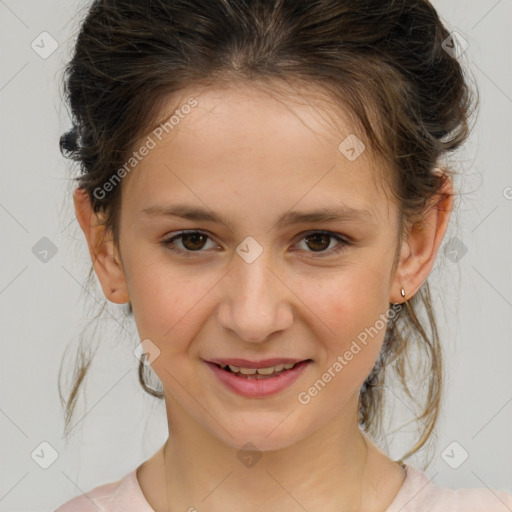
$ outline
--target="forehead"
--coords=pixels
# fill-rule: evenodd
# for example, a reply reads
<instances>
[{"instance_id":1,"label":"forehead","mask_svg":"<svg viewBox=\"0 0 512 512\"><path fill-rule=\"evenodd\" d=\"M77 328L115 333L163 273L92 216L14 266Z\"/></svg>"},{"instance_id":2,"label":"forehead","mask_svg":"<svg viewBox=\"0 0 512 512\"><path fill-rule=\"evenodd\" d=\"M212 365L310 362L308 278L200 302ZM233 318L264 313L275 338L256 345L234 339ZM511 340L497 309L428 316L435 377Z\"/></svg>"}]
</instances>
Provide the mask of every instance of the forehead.
<instances>
[{"instance_id":1,"label":"forehead","mask_svg":"<svg viewBox=\"0 0 512 512\"><path fill-rule=\"evenodd\" d=\"M290 209L297 203L318 206L324 199L374 211L377 217L388 216L390 207L380 181L376 177L383 168L374 159L370 148L361 146L363 138L346 113L318 88L285 91L235 84L230 86L189 88L161 102L158 121L139 142L134 149L147 145L152 147L132 171L123 180L123 203L130 209L140 209L152 202L163 204L176 198L219 205L229 197L244 198L247 208L273 204ZM351 145L360 154L354 160Z\"/></svg>"}]
</instances>

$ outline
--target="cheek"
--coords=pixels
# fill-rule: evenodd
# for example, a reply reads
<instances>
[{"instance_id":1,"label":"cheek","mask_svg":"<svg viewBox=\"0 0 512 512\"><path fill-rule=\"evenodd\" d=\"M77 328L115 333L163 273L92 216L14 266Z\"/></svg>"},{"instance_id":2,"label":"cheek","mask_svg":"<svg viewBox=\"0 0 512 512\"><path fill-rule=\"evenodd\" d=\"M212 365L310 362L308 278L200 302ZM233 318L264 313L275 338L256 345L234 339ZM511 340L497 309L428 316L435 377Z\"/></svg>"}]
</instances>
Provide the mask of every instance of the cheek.
<instances>
[{"instance_id":1,"label":"cheek","mask_svg":"<svg viewBox=\"0 0 512 512\"><path fill-rule=\"evenodd\" d=\"M179 340L187 340L186 333L197 324L196 317L200 308L197 307L202 299L213 285L206 277L204 281L199 280L197 276L187 276L187 272L181 272L176 268L162 268L162 265L146 265L141 263L130 266L130 294L135 322L141 339L150 338L162 350L169 352L179 352Z\"/></svg>"},{"instance_id":2,"label":"cheek","mask_svg":"<svg viewBox=\"0 0 512 512\"><path fill-rule=\"evenodd\" d=\"M330 328L324 339L327 353L326 368L332 367L337 360L343 367L342 373L356 380L364 379L371 370L379 354L387 327L388 293L383 284L385 280L384 276L379 273L372 273L367 271L351 272L351 277L340 280L332 280L329 284L323 286L317 300L318 315Z\"/></svg>"},{"instance_id":3,"label":"cheek","mask_svg":"<svg viewBox=\"0 0 512 512\"><path fill-rule=\"evenodd\" d=\"M337 410L346 404L350 397L358 396L360 388L370 373L376 362L382 347L387 325L386 321L385 310L379 311L375 307L370 311L369 306L358 308L356 304L348 302L340 312L340 306L336 307L338 316L332 318L331 324L337 335L331 338L324 345L324 353L319 362L318 378L313 385L322 392L324 405L329 403L332 410Z\"/></svg>"}]
</instances>

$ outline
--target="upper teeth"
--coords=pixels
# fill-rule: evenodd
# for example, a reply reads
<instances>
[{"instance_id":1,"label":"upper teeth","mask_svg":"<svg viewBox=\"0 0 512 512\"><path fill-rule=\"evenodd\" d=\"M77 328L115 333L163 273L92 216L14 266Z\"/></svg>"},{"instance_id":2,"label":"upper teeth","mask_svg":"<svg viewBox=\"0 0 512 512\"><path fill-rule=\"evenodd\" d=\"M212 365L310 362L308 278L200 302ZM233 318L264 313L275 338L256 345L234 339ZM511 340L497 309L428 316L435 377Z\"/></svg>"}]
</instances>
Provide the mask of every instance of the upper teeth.
<instances>
[{"instance_id":1,"label":"upper teeth","mask_svg":"<svg viewBox=\"0 0 512 512\"><path fill-rule=\"evenodd\" d=\"M247 368L234 366L232 365L220 364L221 368L225 368L228 366L231 371L235 373L239 372L243 374L252 375L257 373L261 375L268 375L285 369L287 370L292 368L296 364L294 363L291 364L279 365L263 368Z\"/></svg>"}]
</instances>

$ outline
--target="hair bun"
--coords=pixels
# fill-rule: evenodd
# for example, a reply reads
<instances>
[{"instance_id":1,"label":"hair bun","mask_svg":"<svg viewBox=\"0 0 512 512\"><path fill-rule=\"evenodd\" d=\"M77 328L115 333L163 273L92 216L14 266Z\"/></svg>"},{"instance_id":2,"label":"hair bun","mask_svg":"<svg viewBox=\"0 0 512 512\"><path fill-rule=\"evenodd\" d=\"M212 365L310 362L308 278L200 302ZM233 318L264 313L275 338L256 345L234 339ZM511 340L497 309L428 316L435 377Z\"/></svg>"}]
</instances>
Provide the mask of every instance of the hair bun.
<instances>
[{"instance_id":1,"label":"hair bun","mask_svg":"<svg viewBox=\"0 0 512 512\"><path fill-rule=\"evenodd\" d=\"M73 153L77 151L79 147L78 140L78 127L74 123L72 128L61 136L59 142L60 151L64 156L69 157Z\"/></svg>"}]
</instances>

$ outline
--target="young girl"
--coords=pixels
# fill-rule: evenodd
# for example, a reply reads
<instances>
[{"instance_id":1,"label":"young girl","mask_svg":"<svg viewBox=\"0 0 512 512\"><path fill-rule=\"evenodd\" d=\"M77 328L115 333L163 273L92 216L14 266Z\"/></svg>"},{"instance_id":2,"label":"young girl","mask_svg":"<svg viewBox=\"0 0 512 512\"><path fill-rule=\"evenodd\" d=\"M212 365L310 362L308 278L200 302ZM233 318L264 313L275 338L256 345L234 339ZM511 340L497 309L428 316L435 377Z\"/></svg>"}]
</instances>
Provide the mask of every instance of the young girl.
<instances>
[{"instance_id":1,"label":"young girl","mask_svg":"<svg viewBox=\"0 0 512 512\"><path fill-rule=\"evenodd\" d=\"M95 272L109 302L128 305L139 331L139 377L146 392L164 398L170 435L162 448L119 481L101 485L64 503L57 512L243 511L492 512L512 510L512 495L502 490L442 488L431 482L423 471L402 461L423 447L438 420L442 387L441 351L427 280L447 228L454 199L452 172L441 160L468 137L470 115L476 105L457 58L457 45L427 0L154 0L95 0L84 20L66 76L66 90L74 125L61 139L61 151L80 163L81 175L73 197L77 219L86 237ZM418 418L424 428L415 446L398 461L390 459L376 444L383 412L383 393L390 370L422 407ZM84 364L67 403L69 425L77 390L87 368ZM150 388L145 379L151 367L162 385L162 392ZM420 362L414 376L409 371L412 356Z\"/></svg>"}]
</instances>

